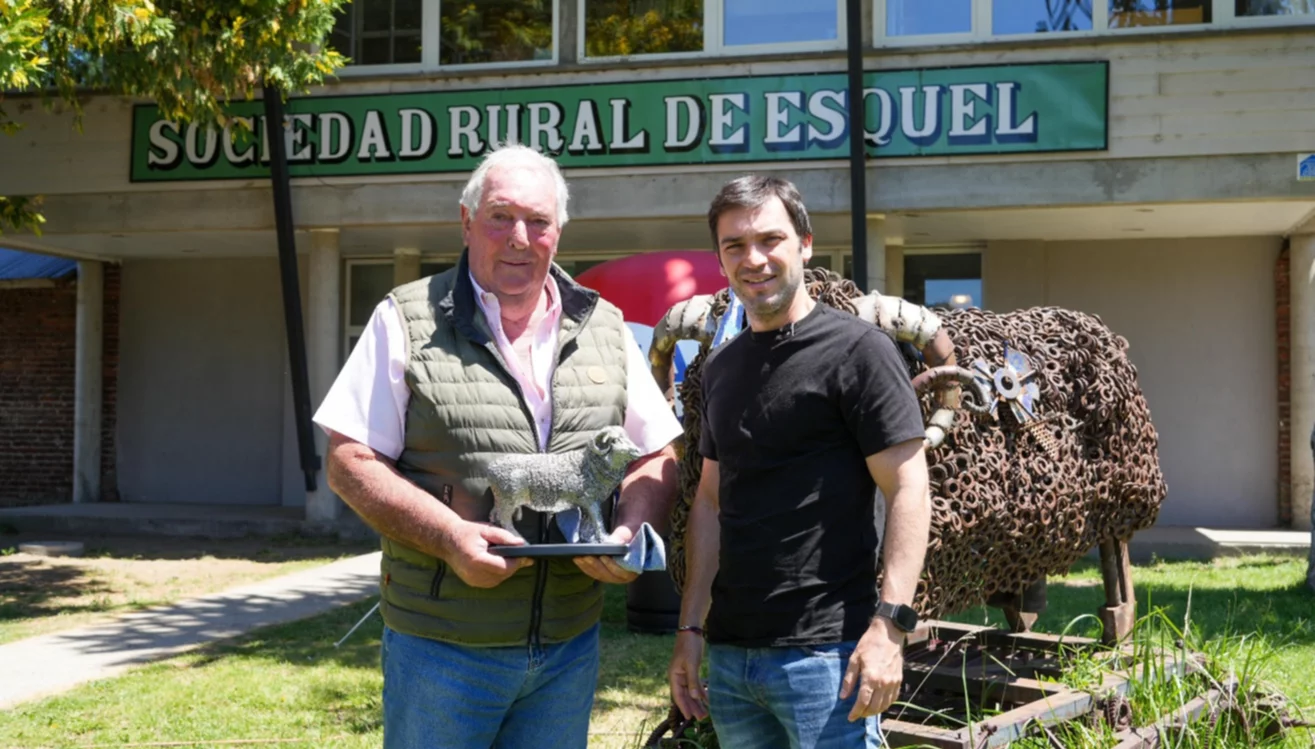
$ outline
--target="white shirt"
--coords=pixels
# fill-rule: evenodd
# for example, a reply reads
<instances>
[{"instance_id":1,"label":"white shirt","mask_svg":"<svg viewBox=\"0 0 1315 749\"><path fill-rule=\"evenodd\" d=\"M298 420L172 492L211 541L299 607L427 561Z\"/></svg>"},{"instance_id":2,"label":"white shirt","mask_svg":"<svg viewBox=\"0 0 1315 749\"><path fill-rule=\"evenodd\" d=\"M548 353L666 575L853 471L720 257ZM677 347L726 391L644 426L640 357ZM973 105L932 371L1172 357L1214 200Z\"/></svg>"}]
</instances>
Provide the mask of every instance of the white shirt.
<instances>
[{"instance_id":1,"label":"white shirt","mask_svg":"<svg viewBox=\"0 0 1315 749\"><path fill-rule=\"evenodd\" d=\"M391 298L385 298L375 309L351 355L314 416L315 424L364 444L395 461L404 448L405 418L411 392L405 382L406 354L406 334ZM475 285L476 301L495 337L495 342L539 427L540 449L546 449L552 417L551 384L561 317L560 294L551 276L544 291L550 295L549 311L533 334L530 372L525 372L503 329L497 297ZM627 404L623 425L629 437L645 455L661 450L683 431L652 376L647 361L627 327L623 330L627 355Z\"/></svg>"}]
</instances>

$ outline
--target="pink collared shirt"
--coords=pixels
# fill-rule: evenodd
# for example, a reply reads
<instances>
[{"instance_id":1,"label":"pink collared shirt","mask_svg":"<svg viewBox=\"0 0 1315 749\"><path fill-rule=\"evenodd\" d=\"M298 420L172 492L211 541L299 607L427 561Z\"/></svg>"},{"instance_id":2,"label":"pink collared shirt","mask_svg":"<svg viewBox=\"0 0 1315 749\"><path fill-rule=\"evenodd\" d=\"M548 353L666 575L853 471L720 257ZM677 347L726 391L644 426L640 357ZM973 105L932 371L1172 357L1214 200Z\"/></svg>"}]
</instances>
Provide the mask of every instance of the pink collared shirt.
<instances>
[{"instance_id":1,"label":"pink collared shirt","mask_svg":"<svg viewBox=\"0 0 1315 749\"><path fill-rule=\"evenodd\" d=\"M317 425L362 443L395 461L404 448L405 420L410 393L405 381L406 357L405 332L391 298L385 298L375 309L353 351L313 418ZM546 449L552 419L551 384L562 312L559 290L550 276L544 290L551 296L548 312L533 333L530 373L525 371L504 332L497 297L475 285L477 305L494 333L495 344L520 388L538 427L540 449ZM624 332L627 355L627 405L623 425L629 437L645 455L659 451L681 434L682 428L651 375L646 359L627 327Z\"/></svg>"}]
</instances>

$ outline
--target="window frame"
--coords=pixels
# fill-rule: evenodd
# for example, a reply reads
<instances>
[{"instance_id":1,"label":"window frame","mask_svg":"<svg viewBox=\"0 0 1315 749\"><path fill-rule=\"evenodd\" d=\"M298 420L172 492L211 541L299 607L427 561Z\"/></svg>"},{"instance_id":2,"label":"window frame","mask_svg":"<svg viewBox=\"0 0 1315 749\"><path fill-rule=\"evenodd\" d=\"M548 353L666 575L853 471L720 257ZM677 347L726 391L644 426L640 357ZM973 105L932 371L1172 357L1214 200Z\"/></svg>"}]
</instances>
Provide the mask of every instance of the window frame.
<instances>
[{"instance_id":1,"label":"window frame","mask_svg":"<svg viewBox=\"0 0 1315 749\"><path fill-rule=\"evenodd\" d=\"M422 72L500 70L533 67L556 66L560 60L559 36L560 24L560 4L571 0L552 0L552 55L549 59L497 62L455 64L441 65L441 0L422 0L421 63L367 65L352 63L337 71L336 75L341 78L361 76L372 76Z\"/></svg>"},{"instance_id":2,"label":"window frame","mask_svg":"<svg viewBox=\"0 0 1315 749\"><path fill-rule=\"evenodd\" d=\"M1093 28L1089 30L1022 34L991 34L994 0L971 0L973 26L972 31L964 33L894 36L886 35L886 20L889 0L873 0L873 45L878 48L899 48L991 42L1024 42L1028 40L1075 39L1182 33L1196 31L1315 26L1315 14L1305 14L1262 16L1235 16L1235 0L1211 0L1211 14L1213 19L1210 23L1116 28L1109 28L1109 0L1092 0L1093 12Z\"/></svg>"},{"instance_id":3,"label":"window frame","mask_svg":"<svg viewBox=\"0 0 1315 749\"><path fill-rule=\"evenodd\" d=\"M583 64L611 63L629 61L655 61L713 57L747 56L769 54L844 50L846 46L847 30L845 0L835 0L837 19L837 38L833 40L793 42L776 44L730 45L722 44L724 25L724 0L704 0L704 49L697 51L601 56L593 57L586 54L586 30L585 17L587 0L577 0L578 33L576 43L578 60Z\"/></svg>"}]
</instances>

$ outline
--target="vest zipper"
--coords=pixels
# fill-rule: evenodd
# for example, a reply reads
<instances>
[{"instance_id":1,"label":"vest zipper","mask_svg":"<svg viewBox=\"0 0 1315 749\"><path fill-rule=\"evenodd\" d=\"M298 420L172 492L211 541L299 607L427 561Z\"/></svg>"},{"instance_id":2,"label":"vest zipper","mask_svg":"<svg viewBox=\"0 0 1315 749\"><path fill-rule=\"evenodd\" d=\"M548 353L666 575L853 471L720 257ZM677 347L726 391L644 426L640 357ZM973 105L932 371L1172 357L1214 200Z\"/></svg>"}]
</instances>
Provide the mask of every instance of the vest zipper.
<instances>
[{"instance_id":1,"label":"vest zipper","mask_svg":"<svg viewBox=\"0 0 1315 749\"><path fill-rule=\"evenodd\" d=\"M430 591L431 598L438 599L442 582L445 576L447 569L447 565L440 560L439 565L432 580Z\"/></svg>"}]
</instances>

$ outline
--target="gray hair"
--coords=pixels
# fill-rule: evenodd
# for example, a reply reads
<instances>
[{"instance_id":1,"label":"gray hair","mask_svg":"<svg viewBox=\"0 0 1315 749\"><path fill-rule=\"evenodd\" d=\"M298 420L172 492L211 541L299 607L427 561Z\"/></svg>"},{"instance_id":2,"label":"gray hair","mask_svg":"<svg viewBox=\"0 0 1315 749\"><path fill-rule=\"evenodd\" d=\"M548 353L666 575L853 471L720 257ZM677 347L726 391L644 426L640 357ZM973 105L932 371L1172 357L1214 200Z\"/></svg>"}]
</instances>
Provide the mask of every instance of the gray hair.
<instances>
[{"instance_id":1,"label":"gray hair","mask_svg":"<svg viewBox=\"0 0 1315 749\"><path fill-rule=\"evenodd\" d=\"M552 177L556 190L557 222L559 227L564 227L569 220L567 208L569 199L569 190L557 164L554 160L527 146L516 143L508 143L496 147L486 155L471 175L461 194L460 203L469 213L474 214L480 204L488 172L495 167L513 165L527 166L531 168L542 170Z\"/></svg>"}]
</instances>

